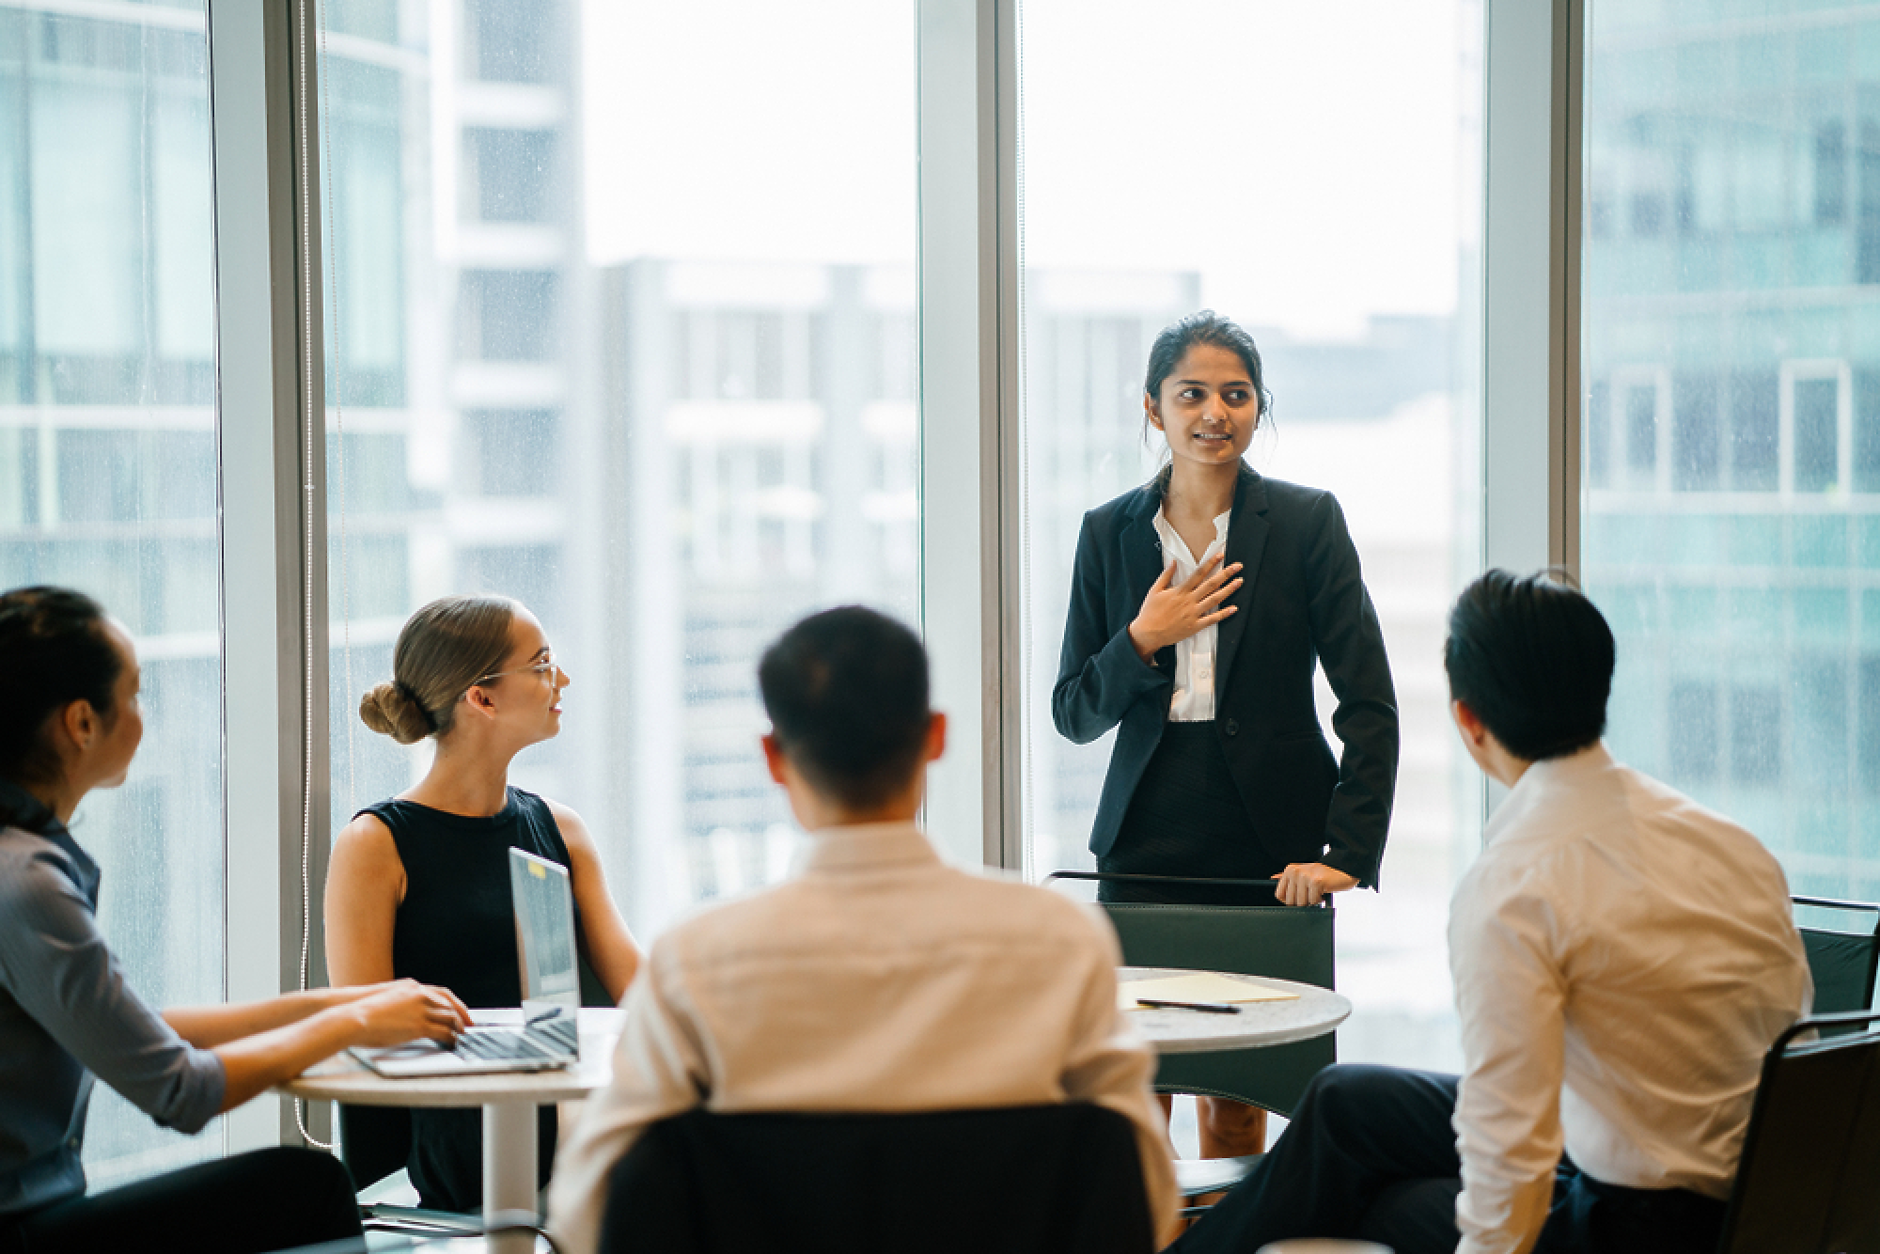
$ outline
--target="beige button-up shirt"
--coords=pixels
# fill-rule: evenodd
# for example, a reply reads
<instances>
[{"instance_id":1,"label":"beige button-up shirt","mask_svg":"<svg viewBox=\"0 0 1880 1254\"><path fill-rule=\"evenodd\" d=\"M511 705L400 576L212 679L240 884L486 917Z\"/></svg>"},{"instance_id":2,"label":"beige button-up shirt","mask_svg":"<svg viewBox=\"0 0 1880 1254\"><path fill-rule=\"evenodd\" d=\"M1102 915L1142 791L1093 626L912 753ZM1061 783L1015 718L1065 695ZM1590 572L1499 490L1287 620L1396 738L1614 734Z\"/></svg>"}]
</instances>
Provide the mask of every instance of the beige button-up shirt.
<instances>
[{"instance_id":1,"label":"beige button-up shirt","mask_svg":"<svg viewBox=\"0 0 1880 1254\"><path fill-rule=\"evenodd\" d=\"M1723 1199L1734 1177L1763 1056L1776 1036L1807 1010L1813 989L1781 867L1751 833L1645 775L1619 765L1601 745L1529 767L1487 825L1484 851L1459 883L1452 905L1449 946L1466 1063L1455 1118L1464 1189L1458 1198L1459 1254L1529 1251L1547 1215L1562 1145L1579 1168L1602 1183L1645 1189L1682 1188Z\"/></svg>"},{"instance_id":2,"label":"beige button-up shirt","mask_svg":"<svg viewBox=\"0 0 1880 1254\"><path fill-rule=\"evenodd\" d=\"M592 1254L598 1239L607 1173L649 1123L702 1104L715 1111L912 1111L1087 1101L1110 1107L1134 1121L1153 1222L1164 1241L1171 1238L1177 1201L1161 1112L1148 1090L1155 1060L1117 1007L1118 945L1107 922L1087 908L1044 889L947 867L914 824L842 826L815 833L802 873L780 886L697 914L659 938L624 1002L625 1020L610 1085L589 1099L577 1127L557 1155L549 1197L549 1224L569 1254Z\"/></svg>"}]
</instances>

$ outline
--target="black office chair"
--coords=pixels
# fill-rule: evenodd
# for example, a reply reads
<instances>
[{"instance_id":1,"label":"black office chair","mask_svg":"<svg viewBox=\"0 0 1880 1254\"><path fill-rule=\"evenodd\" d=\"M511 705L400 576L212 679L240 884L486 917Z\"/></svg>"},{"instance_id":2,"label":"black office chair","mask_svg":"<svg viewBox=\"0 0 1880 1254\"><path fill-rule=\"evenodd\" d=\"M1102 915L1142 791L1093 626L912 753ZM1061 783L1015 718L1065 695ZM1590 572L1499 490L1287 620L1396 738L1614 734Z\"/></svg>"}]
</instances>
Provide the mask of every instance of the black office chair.
<instances>
[{"instance_id":1,"label":"black office chair","mask_svg":"<svg viewBox=\"0 0 1880 1254\"><path fill-rule=\"evenodd\" d=\"M1149 1254L1155 1243L1131 1121L1106 1108L1081 1103L1044 1106L893 1114L715 1114L698 1109L652 1125L610 1174L599 1248L602 1254L742 1254L814 1250L821 1254L1004 1254Z\"/></svg>"},{"instance_id":2,"label":"black office chair","mask_svg":"<svg viewBox=\"0 0 1880 1254\"><path fill-rule=\"evenodd\" d=\"M1292 980L1334 989L1335 912L1329 894L1320 907L1192 905L1103 902L1118 935L1126 965L1206 969ZM1186 1093L1231 1099L1290 1116L1313 1076L1336 1061L1335 1035L1261 1049L1169 1056L1160 1060L1153 1087L1160 1093ZM1214 1160L1181 1160L1177 1162L1178 1188L1186 1199L1220 1191L1244 1178L1260 1155ZM1271 889L1277 881L1176 877L1097 872L1056 872L1045 879L1144 883L1177 890L1184 886Z\"/></svg>"},{"instance_id":3,"label":"black office chair","mask_svg":"<svg viewBox=\"0 0 1880 1254\"><path fill-rule=\"evenodd\" d=\"M1880 1251L1880 1032L1872 1028L1880 1013L1869 1011L1804 1018L1781 1035L1766 1055L1727 1212L1719 1254L1875 1254Z\"/></svg>"},{"instance_id":4,"label":"black office chair","mask_svg":"<svg viewBox=\"0 0 1880 1254\"><path fill-rule=\"evenodd\" d=\"M1880 905L1801 896L1791 898L1797 908L1828 912L1840 916L1846 926L1833 928L1799 927L1814 985L1813 1014L1820 1015L1869 1010L1874 1006L1876 974L1880 971Z\"/></svg>"}]
</instances>

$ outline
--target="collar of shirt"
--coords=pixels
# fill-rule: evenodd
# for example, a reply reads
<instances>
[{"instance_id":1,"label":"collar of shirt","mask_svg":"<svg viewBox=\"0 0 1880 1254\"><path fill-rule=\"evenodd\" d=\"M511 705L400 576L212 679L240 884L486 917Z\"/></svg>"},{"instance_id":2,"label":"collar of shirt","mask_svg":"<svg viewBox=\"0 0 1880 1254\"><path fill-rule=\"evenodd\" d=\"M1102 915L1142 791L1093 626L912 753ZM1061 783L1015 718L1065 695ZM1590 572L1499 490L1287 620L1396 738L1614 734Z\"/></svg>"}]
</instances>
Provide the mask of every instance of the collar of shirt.
<instances>
[{"instance_id":1,"label":"collar of shirt","mask_svg":"<svg viewBox=\"0 0 1880 1254\"><path fill-rule=\"evenodd\" d=\"M831 826L811 833L807 847L798 859L798 871L805 873L847 872L941 864L941 859L918 825L910 821Z\"/></svg>"},{"instance_id":2,"label":"collar of shirt","mask_svg":"<svg viewBox=\"0 0 1880 1254\"><path fill-rule=\"evenodd\" d=\"M1165 506L1158 508L1153 524L1162 542L1165 555L1173 557L1188 568L1194 568L1211 553L1224 547L1232 512L1231 508L1214 517L1215 539L1199 558L1192 555L1185 542L1167 519Z\"/></svg>"},{"instance_id":3,"label":"collar of shirt","mask_svg":"<svg viewBox=\"0 0 1880 1254\"><path fill-rule=\"evenodd\" d=\"M1602 742L1595 742L1592 746L1568 755L1534 762L1527 768L1485 826L1483 833L1483 847L1491 846L1503 832L1521 821L1522 816L1543 803L1545 797L1559 789L1575 790L1593 775L1612 769L1616 763Z\"/></svg>"},{"instance_id":4,"label":"collar of shirt","mask_svg":"<svg viewBox=\"0 0 1880 1254\"><path fill-rule=\"evenodd\" d=\"M95 911L101 872L96 862L74 840L67 829L37 797L10 781L0 780L0 810L14 815L13 827L39 836L57 846L71 861L71 872L77 885Z\"/></svg>"}]
</instances>

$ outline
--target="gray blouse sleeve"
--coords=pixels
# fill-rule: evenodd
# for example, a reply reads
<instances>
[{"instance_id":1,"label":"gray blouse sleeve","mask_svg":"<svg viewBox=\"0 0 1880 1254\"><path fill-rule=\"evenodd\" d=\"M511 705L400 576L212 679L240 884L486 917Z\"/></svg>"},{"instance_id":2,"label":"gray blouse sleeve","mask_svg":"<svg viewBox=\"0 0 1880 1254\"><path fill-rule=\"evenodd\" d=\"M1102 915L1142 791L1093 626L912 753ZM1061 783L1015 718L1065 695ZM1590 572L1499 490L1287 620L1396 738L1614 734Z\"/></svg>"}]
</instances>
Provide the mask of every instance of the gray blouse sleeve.
<instances>
[{"instance_id":1,"label":"gray blouse sleeve","mask_svg":"<svg viewBox=\"0 0 1880 1254\"><path fill-rule=\"evenodd\" d=\"M53 858L41 856L14 861L0 879L0 983L48 1035L82 1064L160 1124L189 1134L199 1131L219 1111L227 1084L223 1064L212 1052L192 1047L131 989L97 927L91 907Z\"/></svg>"}]
</instances>

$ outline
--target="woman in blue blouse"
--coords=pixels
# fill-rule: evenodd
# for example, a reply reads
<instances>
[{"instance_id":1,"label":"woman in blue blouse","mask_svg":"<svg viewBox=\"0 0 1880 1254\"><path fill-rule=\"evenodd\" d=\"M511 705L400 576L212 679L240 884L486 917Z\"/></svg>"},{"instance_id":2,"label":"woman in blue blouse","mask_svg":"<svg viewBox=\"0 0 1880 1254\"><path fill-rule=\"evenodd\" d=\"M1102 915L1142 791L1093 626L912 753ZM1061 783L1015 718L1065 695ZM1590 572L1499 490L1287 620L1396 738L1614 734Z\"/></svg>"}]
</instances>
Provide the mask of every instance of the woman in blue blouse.
<instances>
[{"instance_id":1,"label":"woman in blue blouse","mask_svg":"<svg viewBox=\"0 0 1880 1254\"><path fill-rule=\"evenodd\" d=\"M300 1148L264 1149L88 1195L80 1156L92 1079L101 1078L160 1124L188 1133L331 1055L354 1045L388 1045L420 1037L449 1042L468 1022L468 1012L449 991L410 982L297 993L256 1003L155 1011L131 989L96 924L100 871L66 826L88 791L122 784L142 737L138 664L130 636L89 597L62 589L39 587L0 593L0 1250L83 1252L170 1247L232 1253L281 1249L355 1234L360 1230L349 1178L336 1159Z\"/></svg>"}]
</instances>

